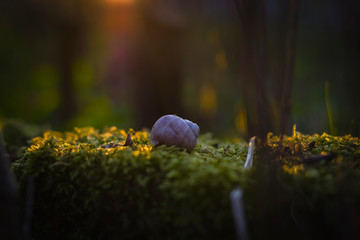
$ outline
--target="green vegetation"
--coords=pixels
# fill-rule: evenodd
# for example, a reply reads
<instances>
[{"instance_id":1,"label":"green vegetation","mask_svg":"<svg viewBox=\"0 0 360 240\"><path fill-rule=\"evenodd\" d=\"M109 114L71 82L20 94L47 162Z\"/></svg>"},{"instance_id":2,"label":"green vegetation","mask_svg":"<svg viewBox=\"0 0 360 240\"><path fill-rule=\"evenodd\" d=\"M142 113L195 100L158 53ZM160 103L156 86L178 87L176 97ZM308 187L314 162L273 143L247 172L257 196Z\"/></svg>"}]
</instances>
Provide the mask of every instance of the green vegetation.
<instances>
[{"instance_id":1,"label":"green vegetation","mask_svg":"<svg viewBox=\"0 0 360 240\"><path fill-rule=\"evenodd\" d=\"M263 239L269 236L287 239L359 239L357 229L359 228L360 216L360 140L349 135L338 137L326 134L304 135L297 132L294 126L293 136L284 136L282 142L280 137L269 134L265 146L257 149L254 170L251 177L254 183L247 193L246 204L248 208L248 217L250 232L254 239Z\"/></svg>"},{"instance_id":2,"label":"green vegetation","mask_svg":"<svg viewBox=\"0 0 360 240\"><path fill-rule=\"evenodd\" d=\"M244 171L243 166L247 151L247 143L224 143L205 135L200 136L198 144L194 151L190 153L176 147L163 147L153 148L149 143L149 133L142 131L137 132L130 130L134 144L128 147L122 146L128 133L115 127L105 128L102 132L89 127L63 133L48 131L32 140L32 145L23 152L21 159L13 163L13 170L23 192L28 174L35 176L35 201L33 223L33 239L235 239L235 230L230 208L229 194L234 187L239 186L244 190L244 201L250 238L261 239L275 237L287 239L303 239L307 237L316 237L333 239L337 237L357 236L355 231L360 215L360 140L351 136L335 137L327 134L308 136L294 131L292 136L281 138L270 134L264 147L257 146L253 169Z\"/></svg>"},{"instance_id":3,"label":"green vegetation","mask_svg":"<svg viewBox=\"0 0 360 240\"><path fill-rule=\"evenodd\" d=\"M33 224L33 234L35 239L53 239L55 235L67 239L105 239L180 238L184 239L223 236L224 234L233 235L233 223L230 210L229 193L236 185L243 185L248 175L242 168L246 156L247 144L230 144L220 143L208 136L201 136L197 147L191 154L174 147L159 147L153 150L149 143L149 132L132 132L134 145L130 147L117 146L112 148L113 143L124 143L127 133L112 126L102 132L89 128L76 128L71 132L62 133L49 131L42 136L33 139L32 146L27 149L21 159L13 163L13 169L21 187L25 186L26 176L33 175L36 180L35 206Z\"/></svg>"}]
</instances>

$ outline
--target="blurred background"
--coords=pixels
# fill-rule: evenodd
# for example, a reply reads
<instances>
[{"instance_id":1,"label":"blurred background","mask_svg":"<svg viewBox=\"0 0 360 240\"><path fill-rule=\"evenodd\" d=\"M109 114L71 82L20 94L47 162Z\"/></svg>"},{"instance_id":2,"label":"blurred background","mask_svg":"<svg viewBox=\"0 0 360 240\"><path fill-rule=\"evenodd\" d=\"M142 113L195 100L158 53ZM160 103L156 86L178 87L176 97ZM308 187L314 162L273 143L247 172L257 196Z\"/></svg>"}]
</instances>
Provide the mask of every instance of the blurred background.
<instances>
[{"instance_id":1,"label":"blurred background","mask_svg":"<svg viewBox=\"0 0 360 240\"><path fill-rule=\"evenodd\" d=\"M150 128L161 115L172 113L198 122L202 133L209 131L220 137L248 137L254 135L264 135L267 131L290 133L293 125L297 124L297 130L309 134L326 132L337 135L350 134L359 137L360 129L359 58L360 48L360 2L355 0L323 0L319 1L301 0L282 1L278 0L262 1L236 0L148 0L2 0L0 7L0 125L10 119L20 119L32 124L47 125L56 130L67 130L77 126L91 125L98 128L108 125L135 129Z\"/></svg>"}]
</instances>

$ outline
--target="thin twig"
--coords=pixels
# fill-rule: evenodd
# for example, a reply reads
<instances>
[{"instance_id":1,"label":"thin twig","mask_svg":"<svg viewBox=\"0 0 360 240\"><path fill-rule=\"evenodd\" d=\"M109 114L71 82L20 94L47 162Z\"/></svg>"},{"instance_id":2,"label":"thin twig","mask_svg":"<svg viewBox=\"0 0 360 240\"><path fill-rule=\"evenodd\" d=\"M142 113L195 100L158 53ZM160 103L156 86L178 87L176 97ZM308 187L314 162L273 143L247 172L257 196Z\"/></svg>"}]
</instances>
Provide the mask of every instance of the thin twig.
<instances>
[{"instance_id":1,"label":"thin twig","mask_svg":"<svg viewBox=\"0 0 360 240\"><path fill-rule=\"evenodd\" d=\"M235 188L230 194L230 196L232 211L234 219L237 238L237 240L247 240L249 239L247 229L244 206L243 205L243 191L239 188Z\"/></svg>"},{"instance_id":2,"label":"thin twig","mask_svg":"<svg viewBox=\"0 0 360 240\"><path fill-rule=\"evenodd\" d=\"M253 163L253 158L255 146L255 138L257 137L252 137L249 142L248 152L245 164L244 163L244 168L247 169L251 167L252 167Z\"/></svg>"}]
</instances>

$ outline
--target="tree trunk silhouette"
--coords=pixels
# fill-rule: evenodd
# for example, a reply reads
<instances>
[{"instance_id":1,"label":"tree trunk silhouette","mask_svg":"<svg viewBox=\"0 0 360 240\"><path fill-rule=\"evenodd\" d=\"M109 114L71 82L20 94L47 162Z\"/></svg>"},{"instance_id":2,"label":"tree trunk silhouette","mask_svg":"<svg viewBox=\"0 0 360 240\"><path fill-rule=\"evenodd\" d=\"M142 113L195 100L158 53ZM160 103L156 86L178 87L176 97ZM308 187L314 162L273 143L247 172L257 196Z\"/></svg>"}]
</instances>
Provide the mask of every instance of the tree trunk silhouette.
<instances>
[{"instance_id":1,"label":"tree trunk silhouette","mask_svg":"<svg viewBox=\"0 0 360 240\"><path fill-rule=\"evenodd\" d=\"M293 73L295 57L295 50L296 38L298 15L298 0L291 0L289 8L289 21L288 19L289 24L287 30L286 48L285 55L286 53L285 60L284 80L281 104L280 132L282 134L288 133L289 125L289 120L291 112L291 95L292 87Z\"/></svg>"},{"instance_id":2,"label":"tree trunk silhouette","mask_svg":"<svg viewBox=\"0 0 360 240\"><path fill-rule=\"evenodd\" d=\"M358 106L360 105L360 96L359 92L360 84L359 80L360 74L360 70L359 66L360 62L359 56L360 50L360 5L358 1L352 0L348 0L343 3L345 6L344 12L345 18L344 34L345 54L345 69L344 67L345 76L344 78L348 93L347 100L347 105L342 108L342 112L343 118L350 122L343 128L347 130L346 134L347 133L351 133L355 135L359 135L360 131L360 114L358 110Z\"/></svg>"},{"instance_id":3,"label":"tree trunk silhouette","mask_svg":"<svg viewBox=\"0 0 360 240\"><path fill-rule=\"evenodd\" d=\"M264 138L269 130L272 128L272 121L269 110L269 105L267 93L265 90L264 80L266 75L266 54L265 50L266 34L265 17L264 2L261 0L256 1L238 0L234 0L242 25L244 41L243 51L240 56L240 62L239 66L240 72L240 80L243 86L242 90L247 108L248 126L248 137L257 135L260 138Z\"/></svg>"},{"instance_id":4,"label":"tree trunk silhouette","mask_svg":"<svg viewBox=\"0 0 360 240\"><path fill-rule=\"evenodd\" d=\"M183 111L182 106L182 62L183 37L184 33L184 21L181 15L169 4L164 1L160 0L151 3L150 5L146 4L140 7L141 15L140 23L141 25L140 32L138 37L139 41L136 51L136 59L132 70L134 81L135 108L136 124L139 129L145 127L151 128L155 121L164 114L176 114L181 115Z\"/></svg>"},{"instance_id":5,"label":"tree trunk silhouette","mask_svg":"<svg viewBox=\"0 0 360 240\"><path fill-rule=\"evenodd\" d=\"M233 0L235 4L242 26L242 30L244 42L241 48L239 68L240 72L240 80L247 110L248 124L248 137L256 135L261 139L265 138L269 131L274 131L277 124L280 125L280 132L285 133L288 129L289 121L289 117L291 113L291 94L292 82L295 54L295 44L297 27L298 5L298 0L292 0L287 11L287 17L285 21L276 23L277 27L281 31L272 32L273 35L269 36L267 32L265 9L265 5L263 0L252 1L248 0ZM276 88L275 91L280 97L274 96L274 99L270 99L271 89L267 89L267 85L264 79L271 79ZM267 55L270 50L275 55L270 59L276 59L278 63L271 63L267 61ZM273 43L272 49L268 49L269 45L269 37L278 41L278 44ZM277 105L271 109L270 100ZM271 111L275 111L280 108L276 113L281 116L277 116ZM270 69L275 66L276 70ZM276 119L281 119L277 123Z\"/></svg>"}]
</instances>

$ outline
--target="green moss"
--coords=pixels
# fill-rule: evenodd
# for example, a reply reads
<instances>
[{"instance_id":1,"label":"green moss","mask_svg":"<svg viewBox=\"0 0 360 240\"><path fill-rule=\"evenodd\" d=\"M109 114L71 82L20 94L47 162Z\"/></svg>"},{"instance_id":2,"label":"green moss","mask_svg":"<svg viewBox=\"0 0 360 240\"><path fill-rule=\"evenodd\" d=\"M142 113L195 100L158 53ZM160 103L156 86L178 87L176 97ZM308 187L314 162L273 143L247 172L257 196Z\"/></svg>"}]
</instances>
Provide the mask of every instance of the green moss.
<instances>
[{"instance_id":1,"label":"green moss","mask_svg":"<svg viewBox=\"0 0 360 240\"><path fill-rule=\"evenodd\" d=\"M326 134L304 135L294 131L294 135L281 138L270 133L265 145L257 145L253 168L247 171L243 169L247 151L247 143L227 143L216 140L209 135L201 135L194 151L189 153L182 149L162 146L154 149L149 144L149 133L130 130L134 144L129 147L119 146L125 142L127 132L114 127L106 128L101 131L89 128L76 128L72 131L63 133L48 131L42 136L34 138L31 145L24 153L21 159L13 163L12 167L23 191L28 174L35 176L36 186L33 225L33 239L235 239L235 229L230 209L229 192L239 185L244 190L244 201L249 232L251 239L279 238L288 239L321 238L356 238L356 224L360 218L360 139L349 136L337 137ZM326 156L330 151L334 154L332 158L316 161L311 164L302 162L322 154Z\"/></svg>"},{"instance_id":2,"label":"green moss","mask_svg":"<svg viewBox=\"0 0 360 240\"><path fill-rule=\"evenodd\" d=\"M234 236L233 224L229 204L229 193L236 186L244 184L247 174L243 169L247 148L246 144L219 143L208 135L200 136L197 147L191 154L175 147L159 147L154 149L149 144L149 132L132 132L134 145L130 147L117 146L113 148L106 148L111 143L124 143L127 134L125 131L111 127L100 131L90 128L76 128L71 132L62 133L49 131L42 136L33 139L32 146L28 148L22 158L13 164L13 170L22 187L25 185L25 180L28 175L36 176L36 190L33 233L35 239L53 239L55 233L65 239L75 239L151 238L155 239L178 238L186 239L193 238L215 238L226 235Z\"/></svg>"},{"instance_id":3,"label":"green moss","mask_svg":"<svg viewBox=\"0 0 360 240\"><path fill-rule=\"evenodd\" d=\"M288 239L355 239L359 238L357 234L358 224L360 220L360 154L360 140L349 135L343 136L334 136L326 134L304 135L294 130L293 136L284 136L281 142L281 137L269 134L266 145L258 149L255 161L256 165L251 177L255 184L251 186L253 191L246 192L248 201L250 229L254 238L260 239L266 236L278 236ZM263 231L255 231L260 226ZM315 159L318 161L305 161L310 159Z\"/></svg>"}]
</instances>

